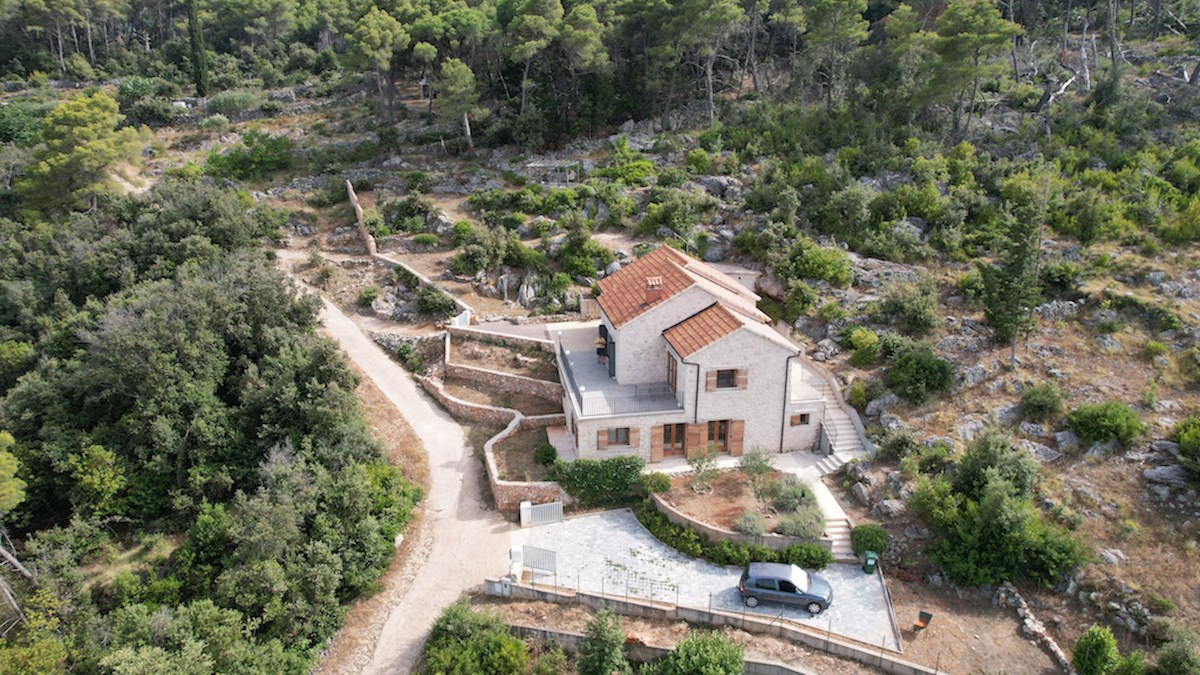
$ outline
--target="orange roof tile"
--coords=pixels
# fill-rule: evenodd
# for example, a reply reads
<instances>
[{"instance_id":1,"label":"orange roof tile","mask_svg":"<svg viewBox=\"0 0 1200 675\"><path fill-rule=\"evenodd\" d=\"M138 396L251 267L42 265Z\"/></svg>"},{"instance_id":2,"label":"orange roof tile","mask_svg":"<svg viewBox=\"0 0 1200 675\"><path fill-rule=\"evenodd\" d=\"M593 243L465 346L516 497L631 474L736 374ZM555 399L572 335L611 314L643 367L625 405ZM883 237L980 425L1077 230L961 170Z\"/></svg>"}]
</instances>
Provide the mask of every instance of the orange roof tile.
<instances>
[{"instance_id":1,"label":"orange roof tile","mask_svg":"<svg viewBox=\"0 0 1200 675\"><path fill-rule=\"evenodd\" d=\"M686 358L697 351L732 333L743 326L743 321L733 315L729 310L719 303L714 304L664 331L663 336L681 357Z\"/></svg>"},{"instance_id":2,"label":"orange roof tile","mask_svg":"<svg viewBox=\"0 0 1200 675\"><path fill-rule=\"evenodd\" d=\"M651 307L659 304L693 285L694 279L682 269L690 259L673 248L664 245L599 281L600 294L598 301L605 314L615 328L619 328ZM647 303L647 278L661 277L660 293L657 300Z\"/></svg>"}]
</instances>

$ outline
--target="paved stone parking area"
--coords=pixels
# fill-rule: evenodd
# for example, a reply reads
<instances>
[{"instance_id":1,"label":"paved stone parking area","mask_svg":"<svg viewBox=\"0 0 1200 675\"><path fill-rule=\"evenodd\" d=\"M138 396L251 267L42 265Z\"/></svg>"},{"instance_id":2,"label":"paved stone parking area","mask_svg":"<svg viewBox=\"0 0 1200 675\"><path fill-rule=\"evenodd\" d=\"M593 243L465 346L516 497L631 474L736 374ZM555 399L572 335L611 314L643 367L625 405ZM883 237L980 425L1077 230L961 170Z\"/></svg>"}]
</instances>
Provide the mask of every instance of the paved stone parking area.
<instances>
[{"instance_id":1,"label":"paved stone parking area","mask_svg":"<svg viewBox=\"0 0 1200 675\"><path fill-rule=\"evenodd\" d=\"M717 609L783 618L871 644L898 650L899 643L882 583L877 575L865 575L857 565L834 564L819 573L829 581L834 591L834 602L824 613L814 616L800 608L764 603L753 609L744 606L736 588L742 569L725 567L690 558L659 542L626 509L570 518L560 523L513 531L513 546L527 545L555 551L557 574L536 572L534 581L593 592L673 603L689 607Z\"/></svg>"}]
</instances>

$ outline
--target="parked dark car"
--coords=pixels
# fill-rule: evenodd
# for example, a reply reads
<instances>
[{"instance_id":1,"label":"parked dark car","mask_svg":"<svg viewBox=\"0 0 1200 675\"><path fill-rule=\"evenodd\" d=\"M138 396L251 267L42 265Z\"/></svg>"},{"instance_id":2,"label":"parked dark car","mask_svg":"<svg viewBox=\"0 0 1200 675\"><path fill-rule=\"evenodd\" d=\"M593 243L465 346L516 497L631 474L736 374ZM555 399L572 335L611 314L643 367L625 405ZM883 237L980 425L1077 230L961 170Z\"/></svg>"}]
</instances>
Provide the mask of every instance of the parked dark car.
<instances>
[{"instance_id":1,"label":"parked dark car","mask_svg":"<svg viewBox=\"0 0 1200 675\"><path fill-rule=\"evenodd\" d=\"M833 598L832 588L828 581L816 573L806 571L794 565L778 563L750 563L742 575L738 586L739 592L747 607L756 607L760 601L768 601L800 606L813 615L818 614L829 607Z\"/></svg>"}]
</instances>

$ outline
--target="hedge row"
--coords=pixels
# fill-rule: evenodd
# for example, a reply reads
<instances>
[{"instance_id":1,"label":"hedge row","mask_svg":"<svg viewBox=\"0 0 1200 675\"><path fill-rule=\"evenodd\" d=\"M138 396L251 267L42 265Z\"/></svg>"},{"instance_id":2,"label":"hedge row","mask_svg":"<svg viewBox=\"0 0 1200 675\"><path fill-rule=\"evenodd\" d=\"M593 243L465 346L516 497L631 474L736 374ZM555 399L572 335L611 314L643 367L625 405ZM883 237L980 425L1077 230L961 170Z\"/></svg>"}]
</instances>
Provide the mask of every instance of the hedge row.
<instances>
[{"instance_id":1,"label":"hedge row","mask_svg":"<svg viewBox=\"0 0 1200 675\"><path fill-rule=\"evenodd\" d=\"M713 563L723 565L745 566L751 562L776 562L792 564L811 569L823 569L833 562L832 552L817 544L807 543L793 544L779 551L775 551L763 545L751 545L730 541L713 542L706 536L691 528L670 522L664 515L658 512L650 501L645 501L635 510L638 520L660 541L689 556L698 557Z\"/></svg>"}]
</instances>

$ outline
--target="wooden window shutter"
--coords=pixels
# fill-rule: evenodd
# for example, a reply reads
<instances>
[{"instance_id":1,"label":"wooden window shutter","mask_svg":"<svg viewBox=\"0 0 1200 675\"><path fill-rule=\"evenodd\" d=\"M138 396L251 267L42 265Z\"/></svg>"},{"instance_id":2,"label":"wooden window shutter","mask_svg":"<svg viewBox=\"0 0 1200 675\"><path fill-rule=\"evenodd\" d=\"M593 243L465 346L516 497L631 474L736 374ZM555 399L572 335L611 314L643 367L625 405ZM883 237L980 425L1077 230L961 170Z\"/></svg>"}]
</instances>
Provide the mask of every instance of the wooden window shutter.
<instances>
[{"instance_id":1,"label":"wooden window shutter","mask_svg":"<svg viewBox=\"0 0 1200 675\"><path fill-rule=\"evenodd\" d=\"M608 439L609 437L607 429L602 429L597 432L597 450L606 450L608 447Z\"/></svg>"},{"instance_id":2,"label":"wooden window shutter","mask_svg":"<svg viewBox=\"0 0 1200 675\"><path fill-rule=\"evenodd\" d=\"M650 462L662 462L664 449L664 428L660 425L651 428L651 441Z\"/></svg>"},{"instance_id":3,"label":"wooden window shutter","mask_svg":"<svg viewBox=\"0 0 1200 675\"><path fill-rule=\"evenodd\" d=\"M715 391L717 384L717 371L711 370L706 373L706 386L705 384L706 391Z\"/></svg>"},{"instance_id":4,"label":"wooden window shutter","mask_svg":"<svg viewBox=\"0 0 1200 675\"><path fill-rule=\"evenodd\" d=\"M728 439L728 447L731 456L742 456L743 450L744 420L733 420L729 422Z\"/></svg>"},{"instance_id":5,"label":"wooden window shutter","mask_svg":"<svg viewBox=\"0 0 1200 675\"><path fill-rule=\"evenodd\" d=\"M688 424L686 435L686 452L689 457L696 451L704 447L706 443L707 423L700 423L698 424Z\"/></svg>"},{"instance_id":6,"label":"wooden window shutter","mask_svg":"<svg viewBox=\"0 0 1200 675\"><path fill-rule=\"evenodd\" d=\"M633 427L629 429L629 446L634 447L640 447L640 428Z\"/></svg>"},{"instance_id":7,"label":"wooden window shutter","mask_svg":"<svg viewBox=\"0 0 1200 675\"><path fill-rule=\"evenodd\" d=\"M790 426L797 426L801 424L801 415L797 414L790 417Z\"/></svg>"},{"instance_id":8,"label":"wooden window shutter","mask_svg":"<svg viewBox=\"0 0 1200 675\"><path fill-rule=\"evenodd\" d=\"M748 381L748 370L743 368L741 369L737 369L735 379L737 389L743 390L747 389Z\"/></svg>"}]
</instances>

